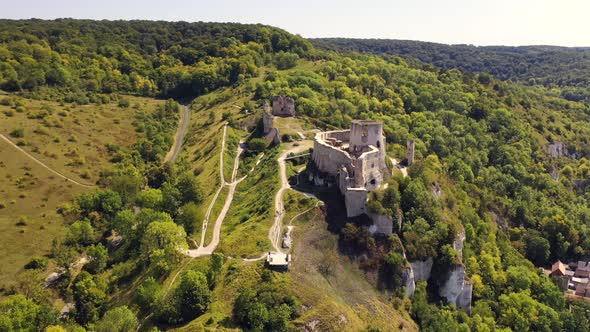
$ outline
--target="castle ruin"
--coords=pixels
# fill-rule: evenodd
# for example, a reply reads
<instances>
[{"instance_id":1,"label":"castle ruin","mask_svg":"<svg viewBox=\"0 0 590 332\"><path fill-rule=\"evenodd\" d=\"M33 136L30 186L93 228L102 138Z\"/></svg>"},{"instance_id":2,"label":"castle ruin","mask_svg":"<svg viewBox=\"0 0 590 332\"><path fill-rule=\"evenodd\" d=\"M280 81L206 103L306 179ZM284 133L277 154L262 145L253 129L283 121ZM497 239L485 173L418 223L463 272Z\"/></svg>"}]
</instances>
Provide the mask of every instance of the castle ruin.
<instances>
[{"instance_id":1,"label":"castle ruin","mask_svg":"<svg viewBox=\"0 0 590 332\"><path fill-rule=\"evenodd\" d=\"M274 96L272 102L272 115L276 116L287 117L293 117L296 115L295 110L295 103L293 99L284 95Z\"/></svg>"},{"instance_id":2,"label":"castle ruin","mask_svg":"<svg viewBox=\"0 0 590 332\"><path fill-rule=\"evenodd\" d=\"M353 120L350 130L331 131L316 133L312 158L318 170L336 178L336 182L340 191L344 195L346 208L348 217L354 217L366 213L368 192L376 190L382 183L384 179L384 174L388 174L385 162L385 141L383 133L383 123L369 120Z\"/></svg>"},{"instance_id":3,"label":"castle ruin","mask_svg":"<svg viewBox=\"0 0 590 332\"><path fill-rule=\"evenodd\" d=\"M415 154L415 140L413 139L411 139L407 141L407 144L406 155L404 161L404 162L407 166L411 166L414 162Z\"/></svg>"}]
</instances>

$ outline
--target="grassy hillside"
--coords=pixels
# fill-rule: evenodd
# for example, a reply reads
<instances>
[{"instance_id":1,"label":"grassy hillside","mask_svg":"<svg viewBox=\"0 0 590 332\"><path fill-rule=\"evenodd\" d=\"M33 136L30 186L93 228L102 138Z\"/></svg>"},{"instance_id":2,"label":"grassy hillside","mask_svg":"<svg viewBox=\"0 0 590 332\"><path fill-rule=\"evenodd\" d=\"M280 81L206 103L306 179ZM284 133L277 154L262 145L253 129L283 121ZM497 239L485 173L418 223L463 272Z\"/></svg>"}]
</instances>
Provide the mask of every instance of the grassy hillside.
<instances>
[{"instance_id":1,"label":"grassy hillside","mask_svg":"<svg viewBox=\"0 0 590 332\"><path fill-rule=\"evenodd\" d=\"M98 180L102 171L111 165L114 152L118 149L126 149L136 142L138 137L133 124L138 112L153 112L156 107L163 105L163 101L148 98L122 97L130 103L130 107L119 107L116 100L105 104L83 105L34 100L8 94L0 97L3 102L0 106L0 133L48 167L44 167L4 140L0 142L2 161L0 172L0 202L3 207L0 211L0 248L1 256L0 285L6 287L14 283L15 276L32 257L48 255L52 240L63 238L67 226L62 216L57 213L57 208L81 193L91 190ZM56 172L83 185L76 184L59 176Z\"/></svg>"}]
</instances>

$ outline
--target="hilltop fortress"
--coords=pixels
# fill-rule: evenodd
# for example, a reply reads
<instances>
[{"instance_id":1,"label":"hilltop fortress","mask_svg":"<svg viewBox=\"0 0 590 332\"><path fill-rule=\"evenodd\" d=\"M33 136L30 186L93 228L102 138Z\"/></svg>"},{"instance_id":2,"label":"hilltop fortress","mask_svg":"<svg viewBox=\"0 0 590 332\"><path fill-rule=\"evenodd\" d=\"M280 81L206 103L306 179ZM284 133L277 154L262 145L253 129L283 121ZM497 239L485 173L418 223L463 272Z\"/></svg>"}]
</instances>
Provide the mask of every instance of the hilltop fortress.
<instances>
[{"instance_id":1,"label":"hilltop fortress","mask_svg":"<svg viewBox=\"0 0 590 332\"><path fill-rule=\"evenodd\" d=\"M388 172L385 162L385 141L383 133L383 126L381 122L365 120L353 120L350 130L331 131L316 133L312 158L319 171L335 178L337 185L344 197L348 217L354 217L368 212L366 207L368 192L376 190L382 183Z\"/></svg>"}]
</instances>

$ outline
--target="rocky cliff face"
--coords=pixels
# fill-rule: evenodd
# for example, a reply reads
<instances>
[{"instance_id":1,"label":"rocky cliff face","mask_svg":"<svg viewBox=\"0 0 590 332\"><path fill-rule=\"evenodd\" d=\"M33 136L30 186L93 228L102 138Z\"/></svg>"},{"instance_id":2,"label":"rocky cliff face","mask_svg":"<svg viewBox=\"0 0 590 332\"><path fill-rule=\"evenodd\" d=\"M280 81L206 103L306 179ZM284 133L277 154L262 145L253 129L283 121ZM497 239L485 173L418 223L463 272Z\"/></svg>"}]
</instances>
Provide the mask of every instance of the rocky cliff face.
<instances>
[{"instance_id":1,"label":"rocky cliff face","mask_svg":"<svg viewBox=\"0 0 590 332\"><path fill-rule=\"evenodd\" d=\"M418 261L410 262L410 267L402 272L402 278L404 285L406 288L406 297L411 297L415 290L415 284L418 282L423 280L426 281L430 279L433 262L433 258L429 258L424 261Z\"/></svg>"},{"instance_id":2,"label":"rocky cliff face","mask_svg":"<svg viewBox=\"0 0 590 332\"><path fill-rule=\"evenodd\" d=\"M382 215L373 213L369 213L368 215L374 223L369 227L369 231L373 234L381 234L388 235L392 234L393 230L393 219L386 215Z\"/></svg>"},{"instance_id":3,"label":"rocky cliff face","mask_svg":"<svg viewBox=\"0 0 590 332\"><path fill-rule=\"evenodd\" d=\"M465 279L465 265L459 265L452 268L445 283L439 289L439 295L446 298L449 303L453 303L457 305L457 307L469 312L471 309L472 287L471 283Z\"/></svg>"},{"instance_id":4,"label":"rocky cliff face","mask_svg":"<svg viewBox=\"0 0 590 332\"><path fill-rule=\"evenodd\" d=\"M472 289L472 284L465 276L465 266L461 264L452 268L446 276L439 290L439 295L447 299L448 303L454 303L457 307L462 309L469 313L471 312ZM427 282L430 278L434 261L431 257L424 261L416 261L410 262L410 266L402 271L402 276L403 284L406 289L406 297L410 297L415 293L416 283L423 280ZM465 238L464 232L460 232L453 244L453 248L458 252L461 258L463 246Z\"/></svg>"},{"instance_id":5,"label":"rocky cliff face","mask_svg":"<svg viewBox=\"0 0 590 332\"><path fill-rule=\"evenodd\" d=\"M568 155L568 151L566 146L565 143L561 142L555 142L555 143L547 145L547 151L550 156L555 158L557 157L566 156Z\"/></svg>"},{"instance_id":6,"label":"rocky cliff face","mask_svg":"<svg viewBox=\"0 0 590 332\"><path fill-rule=\"evenodd\" d=\"M465 266L461 264L453 267L449 272L446 280L439 289L439 296L446 298L449 303L453 303L457 305L457 307L469 312L471 311L472 285L470 281L466 280L465 273ZM453 243L453 247L458 253L460 258L462 258L462 251L465 238L464 232L460 232L457 236L456 240Z\"/></svg>"}]
</instances>

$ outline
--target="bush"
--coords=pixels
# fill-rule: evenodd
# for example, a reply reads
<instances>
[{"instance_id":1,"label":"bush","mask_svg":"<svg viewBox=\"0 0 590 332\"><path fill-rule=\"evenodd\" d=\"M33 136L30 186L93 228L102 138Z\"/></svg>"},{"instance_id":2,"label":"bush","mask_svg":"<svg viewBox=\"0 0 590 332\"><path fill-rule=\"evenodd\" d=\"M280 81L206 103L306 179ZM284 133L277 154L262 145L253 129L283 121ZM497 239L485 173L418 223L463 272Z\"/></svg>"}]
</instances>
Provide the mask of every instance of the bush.
<instances>
[{"instance_id":1,"label":"bush","mask_svg":"<svg viewBox=\"0 0 590 332\"><path fill-rule=\"evenodd\" d=\"M24 136L24 129L22 128L16 128L10 132L9 135L14 138L23 138Z\"/></svg>"},{"instance_id":2,"label":"bush","mask_svg":"<svg viewBox=\"0 0 590 332\"><path fill-rule=\"evenodd\" d=\"M126 306L120 306L122 307L117 307L106 312L104 316L95 326L95 332L124 332L135 331L139 323L137 318L133 312Z\"/></svg>"},{"instance_id":3,"label":"bush","mask_svg":"<svg viewBox=\"0 0 590 332\"><path fill-rule=\"evenodd\" d=\"M152 277L148 277L138 288L135 296L135 300L140 307L145 311L150 311L154 310L156 304L160 296L161 288L160 284Z\"/></svg>"},{"instance_id":4,"label":"bush","mask_svg":"<svg viewBox=\"0 0 590 332\"><path fill-rule=\"evenodd\" d=\"M281 70L289 69L294 67L296 64L299 57L297 54L288 52L282 52L282 51L275 55L275 59L274 59L276 67Z\"/></svg>"},{"instance_id":5,"label":"bush","mask_svg":"<svg viewBox=\"0 0 590 332\"><path fill-rule=\"evenodd\" d=\"M45 257L37 256L33 256L29 262L23 267L26 269L44 269L47 267L48 263L48 259Z\"/></svg>"},{"instance_id":6,"label":"bush","mask_svg":"<svg viewBox=\"0 0 590 332\"><path fill-rule=\"evenodd\" d=\"M122 108L126 108L130 106L130 104L129 100L125 99L120 99L118 102L118 107Z\"/></svg>"},{"instance_id":7,"label":"bush","mask_svg":"<svg viewBox=\"0 0 590 332\"><path fill-rule=\"evenodd\" d=\"M268 143L263 139L259 138L255 138L251 140L250 140L248 144L248 147L252 150L256 152L260 152L265 150L268 146Z\"/></svg>"}]
</instances>

